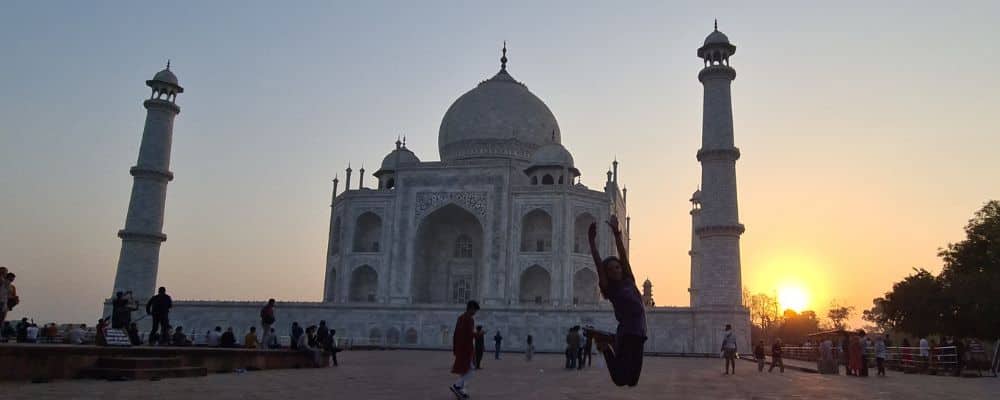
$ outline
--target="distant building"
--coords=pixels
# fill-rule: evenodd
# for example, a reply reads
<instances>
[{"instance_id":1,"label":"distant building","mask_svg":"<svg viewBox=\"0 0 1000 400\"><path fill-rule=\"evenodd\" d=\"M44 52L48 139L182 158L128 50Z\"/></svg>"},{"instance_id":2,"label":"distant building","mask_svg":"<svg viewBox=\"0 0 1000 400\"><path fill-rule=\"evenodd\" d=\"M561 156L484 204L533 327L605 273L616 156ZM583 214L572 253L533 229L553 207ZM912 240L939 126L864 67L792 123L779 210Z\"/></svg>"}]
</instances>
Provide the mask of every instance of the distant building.
<instances>
[{"instance_id":1,"label":"distant building","mask_svg":"<svg viewBox=\"0 0 1000 400\"><path fill-rule=\"evenodd\" d=\"M598 293L596 272L588 250L587 231L591 222L601 225L598 247L604 256L616 253L603 222L617 214L628 246L630 222L624 188L619 188L618 161L614 161L600 190L583 185L571 152L563 145L561 128L547 105L507 71L506 45L498 72L458 98L445 113L438 133L439 161L422 161L400 137L368 181L362 166L355 183L351 166L346 169L344 191L338 191L340 180L334 178L322 302L280 302L277 307L279 331L291 323L325 320L345 339L402 346L441 348L450 347L454 319L469 299L479 300L484 308L476 321L491 329L499 329L514 349L531 333L539 350L561 350L566 327L587 324L613 330L615 322L608 303ZM740 303L739 225L736 212L735 162L740 152L734 147L729 83L736 76L728 61L736 48L716 29L697 52L705 64L698 77L705 86L703 144L697 155L703 167L699 222L693 225L691 307L654 307L651 281L643 283L643 301L648 307L649 351L683 353L715 353L723 326L731 323L744 338L743 349L749 345L749 313ZM173 73L168 70L156 74L138 165L132 170L137 182L124 231L122 253L115 290L134 289L140 298L153 294L159 244L167 238L160 232L168 166L172 119L180 109L173 101L181 90ZM171 317L196 330L218 325L254 326L260 302L177 301ZM158 149L150 156L159 163L146 165L148 149ZM625 141L618 134L608 145Z\"/></svg>"},{"instance_id":2,"label":"distant building","mask_svg":"<svg viewBox=\"0 0 1000 400\"><path fill-rule=\"evenodd\" d=\"M644 305L650 308L655 307L655 302L653 298L652 291L652 285L651 281L647 278L643 284L642 293L642 300Z\"/></svg>"}]
</instances>

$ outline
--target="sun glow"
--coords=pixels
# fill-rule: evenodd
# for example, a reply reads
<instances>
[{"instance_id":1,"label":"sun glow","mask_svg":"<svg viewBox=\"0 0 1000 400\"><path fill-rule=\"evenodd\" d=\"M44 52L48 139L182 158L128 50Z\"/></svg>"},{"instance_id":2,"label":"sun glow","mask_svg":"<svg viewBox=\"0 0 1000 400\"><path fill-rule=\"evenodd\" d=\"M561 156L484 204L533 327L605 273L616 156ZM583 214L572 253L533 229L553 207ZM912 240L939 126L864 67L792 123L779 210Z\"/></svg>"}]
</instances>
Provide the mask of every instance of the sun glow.
<instances>
[{"instance_id":1,"label":"sun glow","mask_svg":"<svg viewBox=\"0 0 1000 400\"><path fill-rule=\"evenodd\" d=\"M781 310L790 309L799 312L805 310L808 304L808 295L805 290L798 286L783 286L777 290L777 297Z\"/></svg>"}]
</instances>

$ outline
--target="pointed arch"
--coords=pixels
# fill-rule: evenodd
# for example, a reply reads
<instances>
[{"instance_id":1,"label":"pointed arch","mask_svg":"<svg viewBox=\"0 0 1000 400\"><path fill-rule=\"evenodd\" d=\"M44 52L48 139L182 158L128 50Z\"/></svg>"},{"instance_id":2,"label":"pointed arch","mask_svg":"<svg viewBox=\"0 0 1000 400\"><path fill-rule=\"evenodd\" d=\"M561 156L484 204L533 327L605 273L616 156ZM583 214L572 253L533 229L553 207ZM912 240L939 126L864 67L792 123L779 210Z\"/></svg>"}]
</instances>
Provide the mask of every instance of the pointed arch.
<instances>
[{"instance_id":1,"label":"pointed arch","mask_svg":"<svg viewBox=\"0 0 1000 400\"><path fill-rule=\"evenodd\" d=\"M350 282L349 297L350 302L376 302L377 298L378 274L375 269L367 265L358 266L352 273Z\"/></svg>"},{"instance_id":2,"label":"pointed arch","mask_svg":"<svg viewBox=\"0 0 1000 400\"><path fill-rule=\"evenodd\" d=\"M382 218L373 212L365 212L357 218L355 226L353 248L353 252L380 252L380 241L382 230Z\"/></svg>"},{"instance_id":3,"label":"pointed arch","mask_svg":"<svg viewBox=\"0 0 1000 400\"><path fill-rule=\"evenodd\" d=\"M468 300L476 297L477 290L483 264L484 231L480 222L472 213L453 203L449 203L428 214L419 224L414 247L414 262L411 286L411 292L414 303L454 303L463 304Z\"/></svg>"},{"instance_id":4,"label":"pointed arch","mask_svg":"<svg viewBox=\"0 0 1000 400\"><path fill-rule=\"evenodd\" d=\"M596 218L588 212L577 215L574 222L574 233L573 252L579 254L589 254L589 244L588 231L591 224L596 222Z\"/></svg>"},{"instance_id":5,"label":"pointed arch","mask_svg":"<svg viewBox=\"0 0 1000 400\"><path fill-rule=\"evenodd\" d=\"M573 300L574 304L587 305L597 304L599 300L597 278L596 272L589 268L582 268L574 274L573 281Z\"/></svg>"},{"instance_id":6,"label":"pointed arch","mask_svg":"<svg viewBox=\"0 0 1000 400\"><path fill-rule=\"evenodd\" d=\"M520 283L520 294L519 299L521 304L536 304L540 305L548 303L550 299L551 281L550 275L548 271L539 265L533 265L527 269L521 274Z\"/></svg>"},{"instance_id":7,"label":"pointed arch","mask_svg":"<svg viewBox=\"0 0 1000 400\"><path fill-rule=\"evenodd\" d=\"M545 211L541 209L536 209L524 215L521 226L521 252L547 252L552 250L552 217Z\"/></svg>"}]
</instances>

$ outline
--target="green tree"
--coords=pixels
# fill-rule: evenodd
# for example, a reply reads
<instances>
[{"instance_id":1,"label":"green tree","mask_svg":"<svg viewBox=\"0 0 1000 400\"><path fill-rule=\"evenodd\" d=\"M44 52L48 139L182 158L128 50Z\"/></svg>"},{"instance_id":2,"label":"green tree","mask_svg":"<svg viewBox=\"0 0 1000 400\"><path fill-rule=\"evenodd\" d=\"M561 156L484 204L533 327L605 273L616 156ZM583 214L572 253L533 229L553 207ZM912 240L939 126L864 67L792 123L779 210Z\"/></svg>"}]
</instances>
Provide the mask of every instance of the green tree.
<instances>
[{"instance_id":1,"label":"green tree","mask_svg":"<svg viewBox=\"0 0 1000 400\"><path fill-rule=\"evenodd\" d=\"M799 344L805 342L808 335L819 331L819 320L814 311L807 310L799 313L789 309L784 311L781 325L777 329L777 336L781 338L786 342L792 344Z\"/></svg>"},{"instance_id":2,"label":"green tree","mask_svg":"<svg viewBox=\"0 0 1000 400\"><path fill-rule=\"evenodd\" d=\"M950 303L943 313L945 324L941 333L953 335L995 338L1000 336L1000 293L1000 201L993 200L988 202L970 219L965 227L966 238L958 243L950 244L938 254L945 263L939 278Z\"/></svg>"},{"instance_id":3,"label":"green tree","mask_svg":"<svg viewBox=\"0 0 1000 400\"><path fill-rule=\"evenodd\" d=\"M945 297L941 283L934 275L924 269L914 269L914 273L893 285L893 289L883 297L872 300L875 306L867 312L876 325L892 326L897 329L922 337L940 331L942 324L943 305Z\"/></svg>"}]
</instances>

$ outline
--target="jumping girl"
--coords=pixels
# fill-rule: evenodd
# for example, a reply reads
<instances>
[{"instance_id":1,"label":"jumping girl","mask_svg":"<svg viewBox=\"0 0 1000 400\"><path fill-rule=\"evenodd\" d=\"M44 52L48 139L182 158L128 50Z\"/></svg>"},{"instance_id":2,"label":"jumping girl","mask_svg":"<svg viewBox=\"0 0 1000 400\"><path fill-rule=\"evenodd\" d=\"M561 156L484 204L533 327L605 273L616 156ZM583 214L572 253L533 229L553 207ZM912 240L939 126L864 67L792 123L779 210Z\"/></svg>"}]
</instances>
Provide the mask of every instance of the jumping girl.
<instances>
[{"instance_id":1,"label":"jumping girl","mask_svg":"<svg viewBox=\"0 0 1000 400\"><path fill-rule=\"evenodd\" d=\"M602 296L611 302L618 325L615 334L588 329L585 334L596 342L598 350L603 353L609 372L614 383L619 386L636 386L641 373L644 343L646 339L646 323L643 303L628 261L627 253L622 238L617 217L612 215L608 224L614 236L619 256L612 256L602 259L596 247L597 223L591 223L588 233L591 253L598 272L599 285Z\"/></svg>"}]
</instances>

